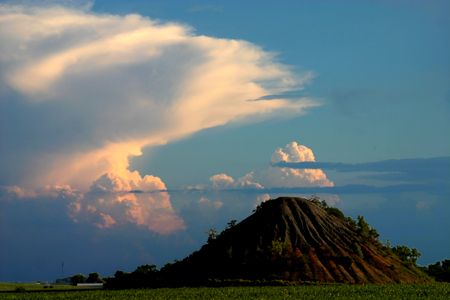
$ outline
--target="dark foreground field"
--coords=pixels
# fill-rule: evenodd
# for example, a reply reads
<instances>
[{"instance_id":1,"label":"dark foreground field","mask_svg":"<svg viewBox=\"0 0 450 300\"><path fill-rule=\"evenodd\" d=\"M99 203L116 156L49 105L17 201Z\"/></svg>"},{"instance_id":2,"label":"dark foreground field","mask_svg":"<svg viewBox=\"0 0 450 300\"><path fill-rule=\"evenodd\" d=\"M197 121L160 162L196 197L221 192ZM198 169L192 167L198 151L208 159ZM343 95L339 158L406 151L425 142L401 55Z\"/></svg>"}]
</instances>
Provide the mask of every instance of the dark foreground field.
<instances>
[{"instance_id":1,"label":"dark foreground field","mask_svg":"<svg viewBox=\"0 0 450 300\"><path fill-rule=\"evenodd\" d=\"M208 288L204 287L198 288L173 288L111 291L107 290L63 291L42 292L36 291L31 291L24 293L6 292L0 293L0 299L101 299L203 299L315 299L433 299L449 299L450 295L450 284L446 283L432 283L428 284L407 284L385 285L323 285L262 287L238 287Z\"/></svg>"}]
</instances>

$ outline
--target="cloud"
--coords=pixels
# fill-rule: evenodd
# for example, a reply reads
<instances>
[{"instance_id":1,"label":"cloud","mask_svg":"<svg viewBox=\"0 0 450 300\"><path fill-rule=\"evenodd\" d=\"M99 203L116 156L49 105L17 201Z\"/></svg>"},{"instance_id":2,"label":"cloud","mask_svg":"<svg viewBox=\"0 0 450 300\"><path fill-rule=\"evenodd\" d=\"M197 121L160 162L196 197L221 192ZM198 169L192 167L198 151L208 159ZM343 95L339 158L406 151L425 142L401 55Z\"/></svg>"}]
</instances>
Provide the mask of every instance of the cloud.
<instances>
[{"instance_id":1,"label":"cloud","mask_svg":"<svg viewBox=\"0 0 450 300\"><path fill-rule=\"evenodd\" d=\"M268 170L260 171L256 169L238 180L235 185L244 184L248 187L250 183L261 185L260 186L265 188L284 187L302 187L325 186L333 186L333 183L327 179L325 174L321 170L315 169L317 170L310 169L298 170L290 168L282 168L270 166ZM314 161L314 156L312 150L303 145L299 145L295 142L290 142L284 149L280 148L276 149L271 158L271 163L277 163L281 161L295 162Z\"/></svg>"},{"instance_id":2,"label":"cloud","mask_svg":"<svg viewBox=\"0 0 450 300\"><path fill-rule=\"evenodd\" d=\"M69 204L68 209L68 214L75 222L82 221L88 221L100 228L107 228L119 225L135 224L139 228L144 228L162 234L168 234L176 231L185 229L184 221L175 213L170 202L170 198L169 193L162 191L166 189L164 183L157 177L147 175L143 179L135 172L134 172L126 178L109 173L105 174L97 179L91 186L89 192L87 192L83 198ZM133 190L143 191L140 193L129 193Z\"/></svg>"},{"instance_id":3,"label":"cloud","mask_svg":"<svg viewBox=\"0 0 450 300\"><path fill-rule=\"evenodd\" d=\"M281 161L290 162L306 162L310 161L314 162L315 159L311 149L308 148L302 145L298 145L296 142L292 142L286 145L285 149L277 148L275 152L271 158L271 163L277 163Z\"/></svg>"},{"instance_id":4,"label":"cloud","mask_svg":"<svg viewBox=\"0 0 450 300\"><path fill-rule=\"evenodd\" d=\"M236 180L224 174L215 175L210 179L213 183L213 188L217 191L239 194L256 195L263 193L272 195L291 194L304 195L319 194L323 195L352 194L397 194L407 192L426 192L436 195L444 195L449 193L450 171L450 157L422 159L412 159L390 160L368 163L353 164L316 162L312 150L295 142L291 142L284 148L278 148L272 155L270 168L264 171L254 170L250 173ZM375 179L402 183L382 186L376 186L360 184L351 184L335 187L333 182L328 179L322 170L334 170L340 172L383 172L381 174L359 176L366 179ZM339 203L338 198L329 198L330 203ZM420 207L425 207L422 203Z\"/></svg>"},{"instance_id":5,"label":"cloud","mask_svg":"<svg viewBox=\"0 0 450 300\"><path fill-rule=\"evenodd\" d=\"M268 101L273 100L284 99L293 101L302 99L303 98L307 96L303 95L298 95L290 94L287 94L283 95L267 95L257 98L259 99L246 100L249 101L264 101L264 100Z\"/></svg>"},{"instance_id":6,"label":"cloud","mask_svg":"<svg viewBox=\"0 0 450 300\"><path fill-rule=\"evenodd\" d=\"M0 199L2 200L23 199L30 198L34 198L37 196L35 191L31 190L24 189L17 186L1 186L0 189Z\"/></svg>"},{"instance_id":7,"label":"cloud","mask_svg":"<svg viewBox=\"0 0 450 300\"><path fill-rule=\"evenodd\" d=\"M237 182L252 183L257 184L265 188L288 187L308 187L321 186L319 187L333 186L333 182L331 182L321 170L299 170L288 168L283 168L269 167L269 170L260 171L255 169L250 173L239 179Z\"/></svg>"},{"instance_id":8,"label":"cloud","mask_svg":"<svg viewBox=\"0 0 450 300\"><path fill-rule=\"evenodd\" d=\"M217 221L218 215L218 211L224 204L220 201L212 201L204 197L197 201L193 201L185 202L180 211L180 215L187 224L189 229L196 228L200 230L206 230L213 224Z\"/></svg>"},{"instance_id":9,"label":"cloud","mask_svg":"<svg viewBox=\"0 0 450 300\"><path fill-rule=\"evenodd\" d=\"M313 169L334 170L338 172L384 172L387 174L376 174L359 176L366 179L374 179L387 181L420 182L450 182L450 157L439 157L435 158L402 159L398 160L394 159L376 162L352 164L320 162L289 162L283 159L277 162L273 161L273 166L294 168L297 169Z\"/></svg>"},{"instance_id":10,"label":"cloud","mask_svg":"<svg viewBox=\"0 0 450 300\"><path fill-rule=\"evenodd\" d=\"M184 222L174 210L171 204L169 195L163 182L157 177L148 175L143 178L136 172L131 172L126 178L109 173L103 175L93 182L88 192L83 193L68 186L46 186L38 191L24 189L16 186L0 187L0 200L9 202L20 201L39 203L43 205L49 201L65 203L68 216L76 223L83 222L102 228L124 227L131 224L141 229L147 229L160 234L166 235L186 228ZM136 194L136 190L141 191Z\"/></svg>"},{"instance_id":11,"label":"cloud","mask_svg":"<svg viewBox=\"0 0 450 300\"><path fill-rule=\"evenodd\" d=\"M298 170L287 167L283 168L270 166L268 170L260 171L256 169L236 181L225 174L219 174L209 178L213 185L214 190L236 190L247 189L252 190L277 188L288 187L286 188L301 187L331 187L335 184L327 179L325 174L320 169L306 169ZM284 149L280 148L276 149L271 158L271 163L276 164L281 161L297 162L310 161L314 162L314 156L312 150L303 145L299 145L295 142L290 142Z\"/></svg>"},{"instance_id":12,"label":"cloud","mask_svg":"<svg viewBox=\"0 0 450 300\"><path fill-rule=\"evenodd\" d=\"M7 126L3 134L6 146L0 151L3 158L2 167L9 176L2 176L0 183L30 189L40 188L46 184L71 187L86 192L94 181L107 172L128 179L129 157L141 155L141 148L167 143L190 135L201 130L230 123L255 122L276 116L290 117L305 113L306 108L320 105L316 100L306 97L294 102L282 98L269 101L246 101L300 89L312 79L313 73L294 74L287 65L278 63L274 55L249 42L194 35L191 27L173 23L163 23L138 15L121 16L91 13L87 8L80 10L58 6L40 7L0 5L0 37L3 42L0 51L1 84L5 87L0 100L2 110L10 112L4 121Z\"/></svg>"},{"instance_id":13,"label":"cloud","mask_svg":"<svg viewBox=\"0 0 450 300\"><path fill-rule=\"evenodd\" d=\"M64 276L80 273L89 274L93 269L98 271L102 277L111 276L118 270L123 270L129 272L135 270L137 266L145 264L156 264L160 267L176 258L181 259L201 247L185 231L178 231L171 234L160 234L156 232L144 231L134 224L118 225L102 228L87 222L81 221L75 224L67 216L67 207L69 200L48 198L44 197L26 200L22 199L0 202L0 242L9 247L0 247L0 281L30 281L40 278L44 280L55 280L55 266L61 266L61 261L64 261ZM99 214L98 225L108 225L108 220L102 220Z\"/></svg>"},{"instance_id":14,"label":"cloud","mask_svg":"<svg viewBox=\"0 0 450 300\"><path fill-rule=\"evenodd\" d=\"M210 180L213 184L213 188L214 190L235 189L262 189L265 188L258 183L256 183L246 180L238 179L240 180L236 181L231 177L224 174L219 174L214 176L213 175L210 179Z\"/></svg>"},{"instance_id":15,"label":"cloud","mask_svg":"<svg viewBox=\"0 0 450 300\"><path fill-rule=\"evenodd\" d=\"M165 144L186 137L204 129L234 123L251 123L278 116L291 117L303 114L307 108L320 105L319 101L306 97L293 101L282 97L268 101L250 102L246 100L300 90L313 78L313 72L293 73L290 67L277 62L275 55L264 51L258 46L242 40L221 39L195 35L191 27L174 23L164 23L135 14L123 16L91 13L88 5L78 9L48 4L46 6L12 5L0 5L0 87L0 111L8 112L1 119L2 156L0 182L3 198L22 198L39 199L44 194L52 199L58 197L71 200L67 203L69 217L80 224L86 222L103 229L132 225L165 234L185 228L185 224L173 209L164 183L157 177L128 171L129 159L142 154L142 148ZM233 188L263 188L254 178L230 183ZM209 7L198 7L193 10L218 9ZM223 178L218 184L227 184L227 178Z\"/></svg>"},{"instance_id":16,"label":"cloud","mask_svg":"<svg viewBox=\"0 0 450 300\"><path fill-rule=\"evenodd\" d=\"M17 200L33 200L45 198L49 199L71 201L75 201L81 199L83 196L78 190L72 189L68 185L64 186L51 186L47 185L42 188L38 190L32 190L26 189L16 186L0 186L0 200L10 201Z\"/></svg>"}]
</instances>

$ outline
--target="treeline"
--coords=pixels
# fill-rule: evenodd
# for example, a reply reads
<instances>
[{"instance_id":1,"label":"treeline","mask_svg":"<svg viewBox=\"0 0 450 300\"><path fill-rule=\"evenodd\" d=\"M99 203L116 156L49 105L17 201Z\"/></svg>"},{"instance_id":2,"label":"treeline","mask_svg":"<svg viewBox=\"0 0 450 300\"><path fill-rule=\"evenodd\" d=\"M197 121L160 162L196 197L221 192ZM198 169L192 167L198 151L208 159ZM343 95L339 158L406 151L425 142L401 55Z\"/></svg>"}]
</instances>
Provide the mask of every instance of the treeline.
<instances>
[{"instance_id":1,"label":"treeline","mask_svg":"<svg viewBox=\"0 0 450 300\"><path fill-rule=\"evenodd\" d=\"M70 284L76 287L78 283L101 283L105 284L106 282L105 280L101 278L99 273L97 272L93 272L92 274L91 272L87 278L82 274L80 273L73 276L71 276L64 278L60 278L56 279L55 283L58 284Z\"/></svg>"},{"instance_id":2,"label":"treeline","mask_svg":"<svg viewBox=\"0 0 450 300\"><path fill-rule=\"evenodd\" d=\"M439 261L434 264L429 264L429 265L425 267L421 267L423 271L425 271L429 276L433 277L436 281L441 282L450 282L450 259L445 259L441 262Z\"/></svg>"},{"instance_id":3,"label":"treeline","mask_svg":"<svg viewBox=\"0 0 450 300\"><path fill-rule=\"evenodd\" d=\"M250 285L289 285L289 282L284 280L244 280L240 279L228 280L211 279L201 280L178 280L171 274L170 269L174 264L169 262L159 271L157 266L148 264L140 266L134 271L130 273L129 272L117 271L113 277L107 277L102 279L98 273L90 273L88 278L81 274L70 277L72 284L76 286L77 283L96 283L100 282L104 283L104 288L109 289L151 288L170 287L176 287L185 285L188 281L190 286L227 286ZM436 282L450 282L450 259L445 259L441 262L437 262L420 268L433 278ZM280 254L284 245L279 242L274 242L272 246L274 251L279 247Z\"/></svg>"}]
</instances>

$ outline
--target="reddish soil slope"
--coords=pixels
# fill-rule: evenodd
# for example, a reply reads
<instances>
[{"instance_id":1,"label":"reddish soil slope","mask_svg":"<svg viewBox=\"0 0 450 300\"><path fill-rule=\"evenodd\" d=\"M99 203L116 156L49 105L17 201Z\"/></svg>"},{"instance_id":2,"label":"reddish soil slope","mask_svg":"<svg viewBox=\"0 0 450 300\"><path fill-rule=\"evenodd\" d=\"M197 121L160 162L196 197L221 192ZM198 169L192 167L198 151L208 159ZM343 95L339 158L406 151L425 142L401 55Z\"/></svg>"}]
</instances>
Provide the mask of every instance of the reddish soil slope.
<instances>
[{"instance_id":1,"label":"reddish soil slope","mask_svg":"<svg viewBox=\"0 0 450 300\"><path fill-rule=\"evenodd\" d=\"M217 239L173 266L172 270L180 277L195 279L213 278L244 279L279 279L301 281L353 283L407 283L432 281L422 271L401 261L389 250L376 241L360 235L354 227L332 215L308 200L300 198L281 197L275 200L270 200L259 210L232 228L221 234Z\"/></svg>"}]
</instances>

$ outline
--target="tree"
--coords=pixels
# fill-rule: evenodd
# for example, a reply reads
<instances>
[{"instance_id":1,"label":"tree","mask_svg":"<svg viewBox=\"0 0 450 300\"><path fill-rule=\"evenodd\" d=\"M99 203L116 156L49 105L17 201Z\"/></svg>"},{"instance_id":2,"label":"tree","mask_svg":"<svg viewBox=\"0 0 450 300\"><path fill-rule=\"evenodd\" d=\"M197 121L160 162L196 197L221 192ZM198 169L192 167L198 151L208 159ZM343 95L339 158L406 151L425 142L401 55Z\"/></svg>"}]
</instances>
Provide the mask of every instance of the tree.
<instances>
[{"instance_id":1,"label":"tree","mask_svg":"<svg viewBox=\"0 0 450 300\"><path fill-rule=\"evenodd\" d=\"M367 236L365 237L369 236L369 232L370 228L369 223L368 223L364 220L364 216L358 215L357 218L357 227L362 236Z\"/></svg>"},{"instance_id":2,"label":"tree","mask_svg":"<svg viewBox=\"0 0 450 300\"><path fill-rule=\"evenodd\" d=\"M158 272L157 265L153 264L152 265L146 264L147 265L142 265L138 267L135 271L132 272L133 275L141 276L145 276L152 275Z\"/></svg>"},{"instance_id":3,"label":"tree","mask_svg":"<svg viewBox=\"0 0 450 300\"><path fill-rule=\"evenodd\" d=\"M265 205L271 201L269 200L265 200L267 201L264 201L257 205L255 209L251 211L253 212L251 213L254 213L258 211Z\"/></svg>"},{"instance_id":4,"label":"tree","mask_svg":"<svg viewBox=\"0 0 450 300\"><path fill-rule=\"evenodd\" d=\"M356 220L355 220L350 216L346 217L345 218L344 222L345 221L350 225L355 228L357 228L357 224Z\"/></svg>"},{"instance_id":5,"label":"tree","mask_svg":"<svg viewBox=\"0 0 450 300\"><path fill-rule=\"evenodd\" d=\"M308 200L313 203L315 204L329 213L346 222L355 228L358 228L357 222L350 216L346 217L345 216L343 212L339 209L335 207L329 207L325 200L321 200L321 199L317 194L313 194ZM378 238L378 234L374 228L372 232L371 232L374 236L374 238Z\"/></svg>"},{"instance_id":6,"label":"tree","mask_svg":"<svg viewBox=\"0 0 450 300\"><path fill-rule=\"evenodd\" d=\"M421 257L421 252L420 254L416 248L412 248L410 256L410 260L414 263L416 263L419 258Z\"/></svg>"},{"instance_id":7,"label":"tree","mask_svg":"<svg viewBox=\"0 0 450 300\"><path fill-rule=\"evenodd\" d=\"M231 220L233 221L228 222L226 228L225 226L225 230L228 230L234 227L235 225L236 227L237 221L236 219Z\"/></svg>"},{"instance_id":8,"label":"tree","mask_svg":"<svg viewBox=\"0 0 450 300\"><path fill-rule=\"evenodd\" d=\"M362 235L365 237L370 237L378 241L380 236L376 229L375 228L371 228L369 223L368 223L364 220L364 216L362 216L358 215L357 220L358 218L357 227L357 228L361 235Z\"/></svg>"},{"instance_id":9,"label":"tree","mask_svg":"<svg viewBox=\"0 0 450 300\"><path fill-rule=\"evenodd\" d=\"M86 283L105 283L105 281L101 278L99 273L97 272L92 272L94 273L90 273L86 281Z\"/></svg>"},{"instance_id":10,"label":"tree","mask_svg":"<svg viewBox=\"0 0 450 300\"><path fill-rule=\"evenodd\" d=\"M114 277L115 278L119 280L130 274L130 273L119 270L115 272Z\"/></svg>"},{"instance_id":11,"label":"tree","mask_svg":"<svg viewBox=\"0 0 450 300\"><path fill-rule=\"evenodd\" d=\"M450 259L444 259L442 262L438 261L434 264L431 264L427 266L429 267L424 267L425 272L429 275L433 277L436 281L441 282L450 282Z\"/></svg>"},{"instance_id":12,"label":"tree","mask_svg":"<svg viewBox=\"0 0 450 300\"><path fill-rule=\"evenodd\" d=\"M224 229L220 234L221 235L223 234L229 230L236 226L237 220L235 219L231 220L233 221L228 222L226 227Z\"/></svg>"},{"instance_id":13,"label":"tree","mask_svg":"<svg viewBox=\"0 0 450 300\"><path fill-rule=\"evenodd\" d=\"M329 213L344 221L346 221L346 218L342 211L337 208L333 207L329 207L325 210Z\"/></svg>"},{"instance_id":14,"label":"tree","mask_svg":"<svg viewBox=\"0 0 450 300\"><path fill-rule=\"evenodd\" d=\"M322 202L323 202L325 201L321 201L320 197L316 194L313 194L308 200L317 205L320 207L321 207Z\"/></svg>"},{"instance_id":15,"label":"tree","mask_svg":"<svg viewBox=\"0 0 450 300\"><path fill-rule=\"evenodd\" d=\"M64 284L71 283L71 277L69 276L70 277L62 278L57 278L55 282L57 284Z\"/></svg>"},{"instance_id":16,"label":"tree","mask_svg":"<svg viewBox=\"0 0 450 300\"><path fill-rule=\"evenodd\" d=\"M402 245L398 245L394 247L393 246L392 250L401 260L406 262L409 261L413 263L414 264L416 264L417 260L417 259L421 257L421 252L420 254L416 248L411 249L407 246Z\"/></svg>"},{"instance_id":17,"label":"tree","mask_svg":"<svg viewBox=\"0 0 450 300\"><path fill-rule=\"evenodd\" d=\"M392 251L403 261L407 261L409 257L411 254L411 249L407 246L402 245L398 245L394 247L393 246Z\"/></svg>"},{"instance_id":18,"label":"tree","mask_svg":"<svg viewBox=\"0 0 450 300\"><path fill-rule=\"evenodd\" d=\"M80 274L77 274L71 277L71 284L75 286L77 286L78 283L86 283L87 279L86 278L83 274L79 273Z\"/></svg>"},{"instance_id":19,"label":"tree","mask_svg":"<svg viewBox=\"0 0 450 300\"><path fill-rule=\"evenodd\" d=\"M207 244L208 243L210 243L216 239L217 239L217 238L219 234L218 235L218 230L214 228L213 228L209 229L209 230L205 232L208 236Z\"/></svg>"},{"instance_id":20,"label":"tree","mask_svg":"<svg viewBox=\"0 0 450 300\"><path fill-rule=\"evenodd\" d=\"M385 247L389 249L391 248L391 244L389 239L387 238L386 237Z\"/></svg>"}]
</instances>

